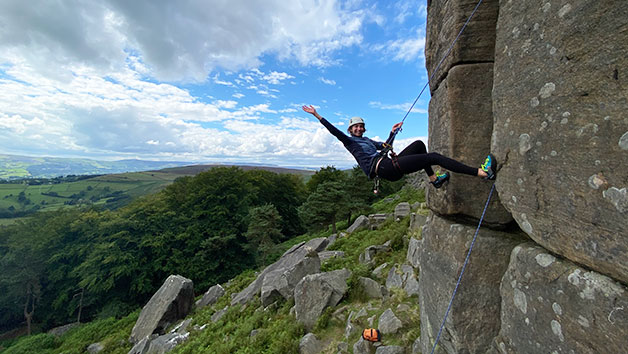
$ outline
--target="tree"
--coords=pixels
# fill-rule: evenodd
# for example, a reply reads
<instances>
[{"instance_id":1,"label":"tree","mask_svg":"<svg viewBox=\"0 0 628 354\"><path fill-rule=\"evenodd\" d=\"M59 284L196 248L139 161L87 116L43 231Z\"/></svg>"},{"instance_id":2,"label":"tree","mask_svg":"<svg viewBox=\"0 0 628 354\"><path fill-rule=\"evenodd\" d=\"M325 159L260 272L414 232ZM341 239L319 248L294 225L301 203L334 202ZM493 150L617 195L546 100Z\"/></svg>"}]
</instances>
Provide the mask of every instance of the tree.
<instances>
[{"instance_id":1,"label":"tree","mask_svg":"<svg viewBox=\"0 0 628 354\"><path fill-rule=\"evenodd\" d=\"M362 212L369 212L376 196L373 192L373 184L364 174L359 166L354 166L354 168L347 172L347 176L345 180L345 192L348 197L347 206L347 222L349 226L351 224L352 216Z\"/></svg>"},{"instance_id":2,"label":"tree","mask_svg":"<svg viewBox=\"0 0 628 354\"><path fill-rule=\"evenodd\" d=\"M258 207L254 207L249 210L249 223L247 231L245 235L248 241L250 252L256 257L257 265L262 265L266 264L273 245L280 241L282 237L280 228L282 219L274 205L270 204L266 204Z\"/></svg>"},{"instance_id":3,"label":"tree","mask_svg":"<svg viewBox=\"0 0 628 354\"><path fill-rule=\"evenodd\" d=\"M299 215L306 225L317 226L321 227L327 224L331 224L333 233L337 233L336 223L338 214L343 211L346 211L348 199L344 189L344 185L338 181L327 181L319 184L316 190L308 196L307 200L299 208Z\"/></svg>"}]
</instances>

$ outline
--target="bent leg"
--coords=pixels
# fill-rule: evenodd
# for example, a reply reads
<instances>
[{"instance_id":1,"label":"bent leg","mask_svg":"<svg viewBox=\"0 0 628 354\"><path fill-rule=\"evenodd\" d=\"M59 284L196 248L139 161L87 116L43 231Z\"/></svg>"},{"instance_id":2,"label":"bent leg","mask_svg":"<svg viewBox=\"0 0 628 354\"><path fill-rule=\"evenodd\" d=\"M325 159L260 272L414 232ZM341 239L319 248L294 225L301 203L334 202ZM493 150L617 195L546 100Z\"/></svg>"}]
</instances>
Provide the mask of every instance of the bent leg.
<instances>
[{"instance_id":1,"label":"bent leg","mask_svg":"<svg viewBox=\"0 0 628 354\"><path fill-rule=\"evenodd\" d=\"M427 149L424 143L420 140L416 140L408 146L402 151L398 154L398 158L415 155L420 155L427 154ZM420 168L412 172L415 172L423 168L428 176L433 176L434 172L430 165L425 165L425 167Z\"/></svg>"}]
</instances>

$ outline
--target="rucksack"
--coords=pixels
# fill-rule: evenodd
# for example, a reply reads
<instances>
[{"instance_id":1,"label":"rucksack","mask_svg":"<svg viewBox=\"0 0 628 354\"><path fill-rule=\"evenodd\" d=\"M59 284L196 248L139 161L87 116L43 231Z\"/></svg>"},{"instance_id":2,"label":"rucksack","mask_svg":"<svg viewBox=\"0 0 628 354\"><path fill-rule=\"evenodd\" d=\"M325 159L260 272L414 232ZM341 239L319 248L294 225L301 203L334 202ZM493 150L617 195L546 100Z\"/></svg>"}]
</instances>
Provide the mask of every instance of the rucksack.
<instances>
[{"instance_id":1,"label":"rucksack","mask_svg":"<svg viewBox=\"0 0 628 354\"><path fill-rule=\"evenodd\" d=\"M364 329L362 334L362 338L368 341L375 342L379 342L381 339L380 331L378 329L368 328Z\"/></svg>"}]
</instances>

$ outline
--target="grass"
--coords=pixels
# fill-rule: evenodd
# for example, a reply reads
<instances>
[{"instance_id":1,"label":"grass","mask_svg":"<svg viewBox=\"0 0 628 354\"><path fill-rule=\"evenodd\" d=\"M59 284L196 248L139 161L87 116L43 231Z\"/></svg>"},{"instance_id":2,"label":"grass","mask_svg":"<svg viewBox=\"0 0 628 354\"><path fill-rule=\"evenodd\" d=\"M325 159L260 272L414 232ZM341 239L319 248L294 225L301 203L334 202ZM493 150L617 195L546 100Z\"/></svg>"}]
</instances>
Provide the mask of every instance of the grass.
<instances>
[{"instance_id":1,"label":"grass","mask_svg":"<svg viewBox=\"0 0 628 354\"><path fill-rule=\"evenodd\" d=\"M344 299L336 307L327 309L319 319L313 331L322 343L323 353L336 353L338 344L345 341L350 349L359 338L364 328L377 328L379 316L390 307L405 326L398 333L383 336L383 345L402 345L410 348L420 333L420 319L417 297L409 297L400 289L393 289L387 299L367 299L358 282L360 276L375 278L371 271L378 265L388 263L390 267L404 263L406 259L409 216L399 221L388 220L372 231L366 230L353 233L336 241L329 249L344 251L346 257L329 259L322 267L321 272L345 268L353 272L348 282L349 289ZM297 353L300 340L306 332L290 313L294 300L278 302L266 308L262 307L258 296L245 305L230 306L231 296L244 289L257 277L257 273L249 269L223 285L226 293L214 305L194 310L187 318L194 318L189 328L190 337L174 349L174 353ZM41 353L45 354L70 353L83 353L90 344L100 342L105 348L101 353L127 353L132 347L127 340L139 314L138 310L132 314L119 320L112 318L94 321L74 329L58 338L45 334L41 334L0 343L9 347L0 352L9 354L22 353ZM360 264L358 258L367 246L380 245L390 240L391 251L376 254L374 264ZM328 237L331 233L330 229L303 235L276 246L275 253L279 256L295 244L318 237ZM379 201L379 211L391 211L400 201L422 202L422 194L402 190L400 197L393 201ZM353 311L356 313L365 308L367 315L351 321L357 330L348 338L344 337L347 316ZM225 316L216 322L212 322L211 315L228 306ZM337 226L342 230L347 226L345 221ZM385 280L377 279L381 284Z\"/></svg>"},{"instance_id":2,"label":"grass","mask_svg":"<svg viewBox=\"0 0 628 354\"><path fill-rule=\"evenodd\" d=\"M0 352L4 354L75 354L85 353L88 346L93 343L99 342L106 348L99 353L107 354L112 353L118 354L127 353L132 347L128 340L131 330L137 320L139 313L139 309L133 313L121 319L110 318L106 319L98 320L76 327L59 337L43 333L22 338L12 344L8 342L4 343L11 346Z\"/></svg>"}]
</instances>

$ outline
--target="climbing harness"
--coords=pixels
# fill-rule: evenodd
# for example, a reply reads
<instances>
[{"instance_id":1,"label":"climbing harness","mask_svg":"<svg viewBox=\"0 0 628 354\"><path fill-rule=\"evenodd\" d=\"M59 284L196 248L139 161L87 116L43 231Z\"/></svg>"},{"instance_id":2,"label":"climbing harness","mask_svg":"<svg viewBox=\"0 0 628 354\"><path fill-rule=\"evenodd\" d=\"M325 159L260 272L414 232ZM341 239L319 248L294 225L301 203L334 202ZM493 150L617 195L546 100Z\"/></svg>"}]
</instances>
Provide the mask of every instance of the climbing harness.
<instances>
[{"instance_id":1,"label":"climbing harness","mask_svg":"<svg viewBox=\"0 0 628 354\"><path fill-rule=\"evenodd\" d=\"M393 166L396 170L401 172L401 167L399 164L397 154L393 150L392 144L387 142L383 144L383 148L380 152L378 157L373 162L369 175L373 177L374 181L374 185L373 194L379 194L380 179L377 174L377 172L379 165L384 158L389 158L391 161Z\"/></svg>"},{"instance_id":2,"label":"climbing harness","mask_svg":"<svg viewBox=\"0 0 628 354\"><path fill-rule=\"evenodd\" d=\"M480 228L488 206L490 202L495 186L494 182L490 191L483 211L471 243L464 262L461 270L455 287L445 314L433 346L431 352L433 354L436 347L438 343L444 327L446 322L447 317L451 309L454 299L459 287L463 275L470 258L470 255L477 237Z\"/></svg>"}]
</instances>

